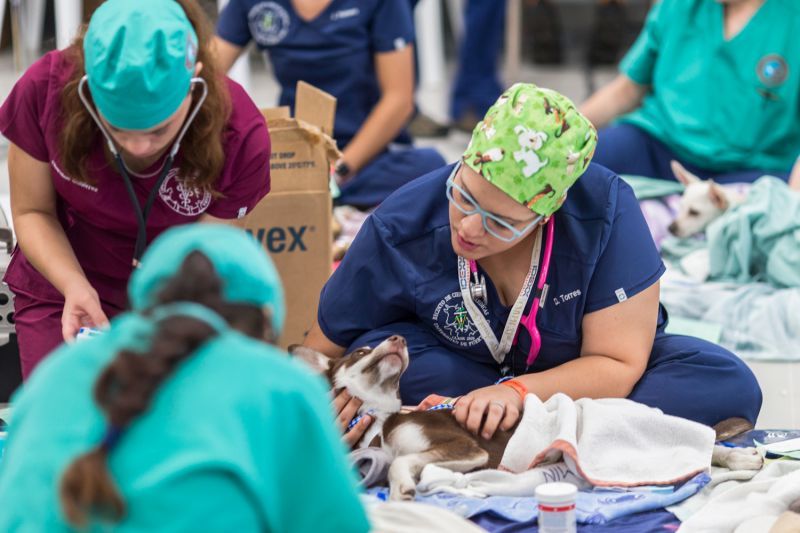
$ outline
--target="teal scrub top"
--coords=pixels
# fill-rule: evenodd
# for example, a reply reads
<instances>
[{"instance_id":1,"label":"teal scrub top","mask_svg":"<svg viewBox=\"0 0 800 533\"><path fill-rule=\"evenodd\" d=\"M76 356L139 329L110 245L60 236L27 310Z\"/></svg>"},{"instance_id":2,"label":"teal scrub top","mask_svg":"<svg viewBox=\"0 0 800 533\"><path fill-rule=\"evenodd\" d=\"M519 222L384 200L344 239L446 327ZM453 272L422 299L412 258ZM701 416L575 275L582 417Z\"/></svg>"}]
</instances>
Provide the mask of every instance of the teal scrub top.
<instances>
[{"instance_id":1,"label":"teal scrub top","mask_svg":"<svg viewBox=\"0 0 800 533\"><path fill-rule=\"evenodd\" d=\"M230 532L237 531L318 532L358 532L370 530L351 469L346 460L345 448L335 427L326 389L321 380L277 349L230 331L208 342L183 362L155 393L149 410L129 427L109 456L109 469L127 505L127 516L115 525L94 522L88 531ZM62 348L46 359L16 396L5 454L0 463L0 531L70 531L62 513L57 492L62 472L75 457L101 442L108 424L91 396L98 375L121 346L129 346L133 336L124 317L115 321L109 333Z\"/></svg>"},{"instance_id":2,"label":"teal scrub top","mask_svg":"<svg viewBox=\"0 0 800 533\"><path fill-rule=\"evenodd\" d=\"M620 70L635 82L653 87L638 110L622 117L620 121L638 126L666 144L679 158L705 169L721 172L751 169L760 169L787 172L800 152L800 3L795 0L767 0L738 35L726 41L723 34L723 6L714 0L662 0L653 6L640 36L621 63Z\"/></svg>"}]
</instances>

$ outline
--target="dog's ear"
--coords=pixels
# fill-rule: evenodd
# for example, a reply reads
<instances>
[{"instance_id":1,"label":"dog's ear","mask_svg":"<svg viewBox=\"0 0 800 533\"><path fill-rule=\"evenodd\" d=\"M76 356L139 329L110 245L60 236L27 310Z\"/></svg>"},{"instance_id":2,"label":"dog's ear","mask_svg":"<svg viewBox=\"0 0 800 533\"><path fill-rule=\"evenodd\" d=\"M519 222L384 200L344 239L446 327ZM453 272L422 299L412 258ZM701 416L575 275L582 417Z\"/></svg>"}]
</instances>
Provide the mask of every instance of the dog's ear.
<instances>
[{"instance_id":1,"label":"dog's ear","mask_svg":"<svg viewBox=\"0 0 800 533\"><path fill-rule=\"evenodd\" d=\"M323 354L312 349L301 345L291 345L288 349L289 353L308 364L315 372L322 374L326 373L330 369L331 359Z\"/></svg>"},{"instance_id":2,"label":"dog's ear","mask_svg":"<svg viewBox=\"0 0 800 533\"><path fill-rule=\"evenodd\" d=\"M718 184L712 180L708 180L709 184L709 196L714 206L723 211L727 209L729 205L727 197L723 188Z\"/></svg>"},{"instance_id":3,"label":"dog's ear","mask_svg":"<svg viewBox=\"0 0 800 533\"><path fill-rule=\"evenodd\" d=\"M699 182L701 180L699 178L687 170L676 160L672 160L670 164L673 172L677 180L685 186L688 186L693 183Z\"/></svg>"}]
</instances>

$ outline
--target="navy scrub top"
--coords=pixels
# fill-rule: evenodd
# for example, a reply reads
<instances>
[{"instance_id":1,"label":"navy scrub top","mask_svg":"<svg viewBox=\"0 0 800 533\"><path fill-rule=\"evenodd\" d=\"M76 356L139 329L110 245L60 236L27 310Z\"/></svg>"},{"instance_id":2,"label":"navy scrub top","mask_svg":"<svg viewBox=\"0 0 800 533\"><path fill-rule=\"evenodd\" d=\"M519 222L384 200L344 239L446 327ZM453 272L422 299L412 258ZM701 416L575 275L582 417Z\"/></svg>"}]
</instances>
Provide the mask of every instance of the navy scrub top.
<instances>
[{"instance_id":1,"label":"navy scrub top","mask_svg":"<svg viewBox=\"0 0 800 533\"><path fill-rule=\"evenodd\" d=\"M374 54L402 49L413 42L414 36L411 8L407 0L333 0L322 13L310 21L303 20L295 11L290 0L231 0L221 12L216 31L222 39L241 47L246 46L252 38L263 52L268 54L276 77L282 88L279 104L294 107L296 83L301 79L337 97L334 135L340 147L346 146L358 131L380 98L381 93L375 69ZM394 142L410 144L411 140L406 131L402 131Z\"/></svg>"},{"instance_id":2,"label":"navy scrub top","mask_svg":"<svg viewBox=\"0 0 800 533\"><path fill-rule=\"evenodd\" d=\"M445 347L477 361L489 363L494 361L471 319L463 322L463 300L458 286L457 257L451 245L446 181L453 168L452 164L417 179L390 196L365 223L342 262L322 290L317 320L325 335L336 344L347 347L364 333L398 322L412 322L434 333ZM657 282L665 270L632 189L616 175L602 166L591 164L586 172L570 190L566 201L555 215L555 236L543 307L538 311L537 324L542 337L542 347L531 371L545 370L579 357L582 343L581 325L584 315L624 301ZM478 304L499 339L511 308L501 305L495 288L487 276L489 305ZM506 360L516 374L522 373L531 338L522 330L518 347L523 355ZM666 316L662 307L658 328L665 326Z\"/></svg>"}]
</instances>

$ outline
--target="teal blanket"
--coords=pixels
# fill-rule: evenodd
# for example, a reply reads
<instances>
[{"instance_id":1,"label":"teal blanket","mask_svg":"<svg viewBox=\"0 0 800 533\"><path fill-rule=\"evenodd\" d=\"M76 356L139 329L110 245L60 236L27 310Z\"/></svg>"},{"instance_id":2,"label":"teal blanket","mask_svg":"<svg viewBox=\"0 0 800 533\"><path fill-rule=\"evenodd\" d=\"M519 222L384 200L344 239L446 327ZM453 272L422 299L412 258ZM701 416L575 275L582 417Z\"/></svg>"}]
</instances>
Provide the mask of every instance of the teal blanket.
<instances>
[{"instance_id":1,"label":"teal blanket","mask_svg":"<svg viewBox=\"0 0 800 533\"><path fill-rule=\"evenodd\" d=\"M785 182L769 175L756 180L745 202L731 209L709 226L707 232L710 255L710 280L727 280L743 283L754 281L763 281L777 287L800 287L800 194L790 190Z\"/></svg>"},{"instance_id":2,"label":"teal blanket","mask_svg":"<svg viewBox=\"0 0 800 533\"><path fill-rule=\"evenodd\" d=\"M640 200L660 198L675 194L682 194L685 188L682 184L674 180L659 179L641 176L631 175L621 175L620 177L631 186L637 199Z\"/></svg>"}]
</instances>

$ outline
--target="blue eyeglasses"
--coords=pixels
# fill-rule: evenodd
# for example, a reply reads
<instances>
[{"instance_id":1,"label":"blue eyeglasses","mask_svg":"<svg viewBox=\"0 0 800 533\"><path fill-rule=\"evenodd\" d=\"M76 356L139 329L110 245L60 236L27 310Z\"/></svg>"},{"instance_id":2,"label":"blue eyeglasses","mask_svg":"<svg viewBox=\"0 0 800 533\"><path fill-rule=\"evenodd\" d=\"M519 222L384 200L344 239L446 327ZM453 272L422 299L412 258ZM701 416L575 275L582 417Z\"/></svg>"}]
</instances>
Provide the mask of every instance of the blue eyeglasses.
<instances>
[{"instance_id":1,"label":"blue eyeglasses","mask_svg":"<svg viewBox=\"0 0 800 533\"><path fill-rule=\"evenodd\" d=\"M446 183L446 194L449 201L464 215L469 216L477 213L481 215L483 227L492 236L504 242L512 242L522 237L542 220L543 216L539 216L520 230L497 216L481 208L474 198L461 187L454 182L454 178L461 165L457 164Z\"/></svg>"}]
</instances>

